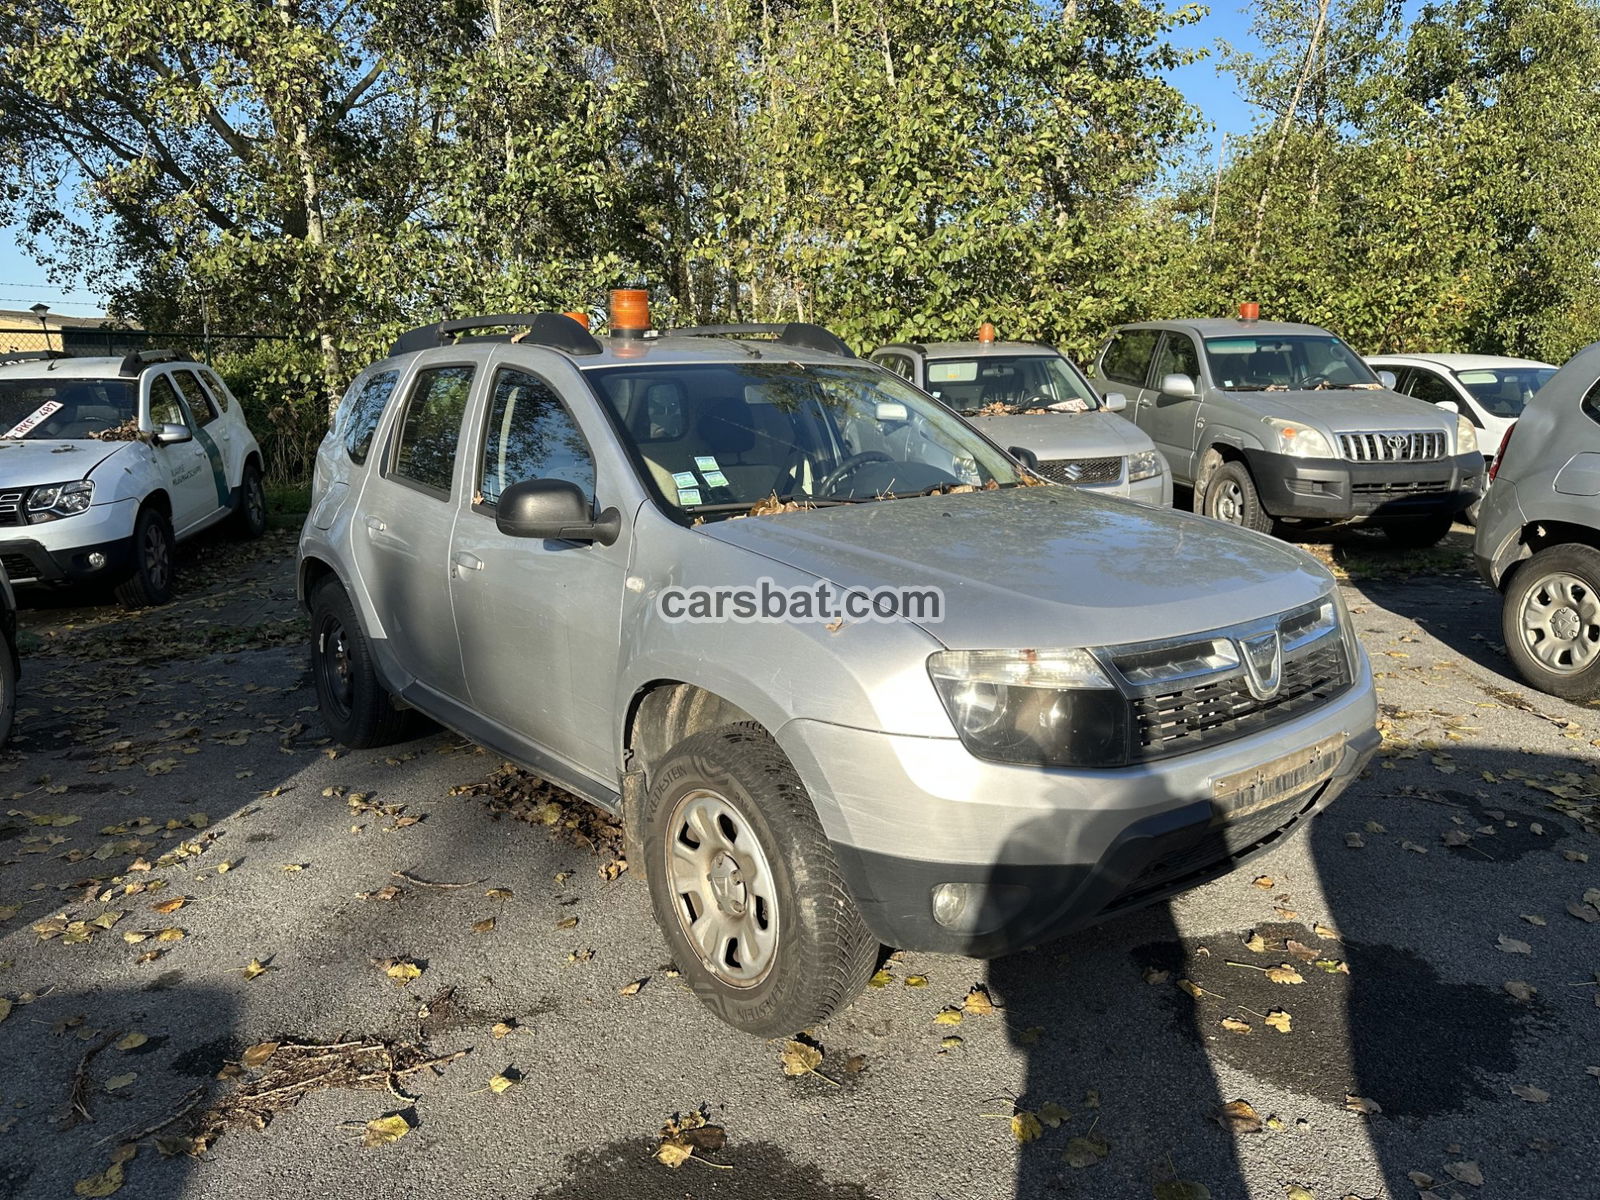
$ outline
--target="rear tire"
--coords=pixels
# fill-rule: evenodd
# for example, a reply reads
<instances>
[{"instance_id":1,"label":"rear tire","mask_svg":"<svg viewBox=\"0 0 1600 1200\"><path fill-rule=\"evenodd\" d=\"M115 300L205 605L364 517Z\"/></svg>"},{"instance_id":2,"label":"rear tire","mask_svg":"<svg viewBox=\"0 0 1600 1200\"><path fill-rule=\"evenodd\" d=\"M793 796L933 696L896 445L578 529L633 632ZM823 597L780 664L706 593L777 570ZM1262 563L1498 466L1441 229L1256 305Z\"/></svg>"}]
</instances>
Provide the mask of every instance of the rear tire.
<instances>
[{"instance_id":1,"label":"rear tire","mask_svg":"<svg viewBox=\"0 0 1600 1200\"><path fill-rule=\"evenodd\" d=\"M695 733L670 750L652 772L643 817L647 879L656 918L679 969L704 1004L729 1025L762 1038L788 1035L820 1023L850 1003L862 991L876 967L879 943L866 927L844 883L832 847L797 774L779 747L758 724L742 723Z\"/></svg>"},{"instance_id":2,"label":"rear tire","mask_svg":"<svg viewBox=\"0 0 1600 1200\"><path fill-rule=\"evenodd\" d=\"M1570 701L1585 701L1600 696L1600 551L1582 544L1564 544L1541 550L1517 568L1505 593L1501 625L1507 652L1521 677L1536 689Z\"/></svg>"},{"instance_id":3,"label":"rear tire","mask_svg":"<svg viewBox=\"0 0 1600 1200\"><path fill-rule=\"evenodd\" d=\"M1242 463L1235 461L1224 461L1207 479L1203 493L1203 513L1211 518L1261 533L1270 533L1274 520L1262 507L1257 489L1247 467Z\"/></svg>"},{"instance_id":4,"label":"rear tire","mask_svg":"<svg viewBox=\"0 0 1600 1200\"><path fill-rule=\"evenodd\" d=\"M1425 549L1435 545L1448 535L1454 522L1455 516L1448 514L1443 516L1412 518L1384 523L1383 529L1386 536L1396 547L1407 549Z\"/></svg>"},{"instance_id":5,"label":"rear tire","mask_svg":"<svg viewBox=\"0 0 1600 1200\"><path fill-rule=\"evenodd\" d=\"M252 540L261 537L267 529L267 505L261 469L251 460L245 465L241 478L238 507L234 515L234 530L240 538Z\"/></svg>"},{"instance_id":6,"label":"rear tire","mask_svg":"<svg viewBox=\"0 0 1600 1200\"><path fill-rule=\"evenodd\" d=\"M116 586L115 594L122 606L130 610L163 605L171 600L173 594L175 541L170 521L159 509L147 506L138 513L131 541L134 558L133 574Z\"/></svg>"},{"instance_id":7,"label":"rear tire","mask_svg":"<svg viewBox=\"0 0 1600 1200\"><path fill-rule=\"evenodd\" d=\"M311 606L311 636L312 670L321 716L336 740L356 750L387 745L414 737L417 722L413 710L399 709L378 676L369 645L349 599L336 579L327 579L314 590Z\"/></svg>"}]
</instances>

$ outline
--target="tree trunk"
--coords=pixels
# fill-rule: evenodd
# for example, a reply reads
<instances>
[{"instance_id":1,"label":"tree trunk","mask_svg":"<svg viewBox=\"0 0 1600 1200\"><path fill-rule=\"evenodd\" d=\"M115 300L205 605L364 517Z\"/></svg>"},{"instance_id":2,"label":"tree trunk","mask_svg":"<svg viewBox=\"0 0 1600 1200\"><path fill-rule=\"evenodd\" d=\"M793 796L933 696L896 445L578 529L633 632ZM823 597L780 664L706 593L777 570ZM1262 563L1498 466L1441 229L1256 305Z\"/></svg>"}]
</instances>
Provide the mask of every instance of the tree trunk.
<instances>
[{"instance_id":1,"label":"tree trunk","mask_svg":"<svg viewBox=\"0 0 1600 1200\"><path fill-rule=\"evenodd\" d=\"M1254 266L1258 258L1271 186L1280 164L1287 140L1309 81L1320 66L1319 52L1326 29L1330 0L1318 0L1318 9L1310 40L1289 102L1285 110L1269 159L1267 169L1255 207L1253 229L1248 257L1249 265Z\"/></svg>"}]
</instances>

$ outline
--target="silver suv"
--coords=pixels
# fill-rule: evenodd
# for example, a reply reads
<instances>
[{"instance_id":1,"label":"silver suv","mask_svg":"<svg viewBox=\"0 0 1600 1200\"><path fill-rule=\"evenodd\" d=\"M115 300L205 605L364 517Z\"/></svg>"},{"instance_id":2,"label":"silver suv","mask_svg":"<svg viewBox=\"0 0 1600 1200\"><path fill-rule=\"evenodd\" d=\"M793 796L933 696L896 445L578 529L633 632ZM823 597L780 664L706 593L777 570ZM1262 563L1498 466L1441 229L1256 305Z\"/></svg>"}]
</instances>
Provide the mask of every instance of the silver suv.
<instances>
[{"instance_id":1,"label":"silver suv","mask_svg":"<svg viewBox=\"0 0 1600 1200\"><path fill-rule=\"evenodd\" d=\"M654 332L637 316L600 341L567 317L539 313L448 322L413 331L352 383L318 456L313 504L300 541L299 592L311 615L313 669L323 719L345 745L371 747L403 737L414 708L619 816L672 956L703 1001L733 1026L769 1037L811 1026L850 1001L873 973L881 944L993 957L1167 896L1225 872L1303 823L1354 779L1378 743L1371 672L1328 573L1300 550L1180 515L1043 484L942 406L811 325L738 326Z\"/></svg>"},{"instance_id":2,"label":"silver suv","mask_svg":"<svg viewBox=\"0 0 1600 1200\"><path fill-rule=\"evenodd\" d=\"M1112 333L1092 364L1098 390L1127 392L1133 419L1167 458L1177 483L1193 487L1193 511L1265 533L1281 520L1317 525L1358 521L1378 523L1397 545L1430 546L1448 533L1455 514L1472 505L1482 490L1484 468L1473 427L1464 416L1391 392L1355 352L1333 334L1316 326L1258 321L1247 304L1240 319L1149 322L1121 327Z\"/></svg>"},{"instance_id":3,"label":"silver suv","mask_svg":"<svg viewBox=\"0 0 1600 1200\"><path fill-rule=\"evenodd\" d=\"M1051 481L1167 507L1172 503L1172 474L1148 436L1121 415L1128 401L1115 391L1101 398L1076 367L1054 348L1037 343L997 341L992 326L986 323L977 342L895 343L874 350L871 360L896 372L966 418L975 427Z\"/></svg>"},{"instance_id":4,"label":"silver suv","mask_svg":"<svg viewBox=\"0 0 1600 1200\"><path fill-rule=\"evenodd\" d=\"M1536 688L1574 701L1600 697L1600 346L1599 342L1578 353L1536 392L1505 436L1477 522L1475 557L1481 575L1504 594L1503 631L1508 655L1523 678Z\"/></svg>"}]
</instances>

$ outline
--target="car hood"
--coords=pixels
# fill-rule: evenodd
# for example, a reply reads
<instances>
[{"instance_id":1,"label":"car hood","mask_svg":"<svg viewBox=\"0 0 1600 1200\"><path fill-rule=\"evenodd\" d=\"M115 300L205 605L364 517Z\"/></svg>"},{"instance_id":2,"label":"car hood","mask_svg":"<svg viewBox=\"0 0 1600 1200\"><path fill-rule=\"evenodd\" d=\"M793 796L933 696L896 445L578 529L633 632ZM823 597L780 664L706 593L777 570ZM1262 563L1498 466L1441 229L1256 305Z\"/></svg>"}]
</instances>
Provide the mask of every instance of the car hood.
<instances>
[{"instance_id":1,"label":"car hood","mask_svg":"<svg viewBox=\"0 0 1600 1200\"><path fill-rule=\"evenodd\" d=\"M847 588L942 588L944 620L922 626L949 649L1032 648L1115 644L1194 633L1272 614L1314 599L1332 589L1331 577L1314 559L1287 544L1208 519L1061 487L1031 487L896 500L724 521L699 527L702 534Z\"/></svg>"},{"instance_id":2,"label":"car hood","mask_svg":"<svg viewBox=\"0 0 1600 1200\"><path fill-rule=\"evenodd\" d=\"M90 439L55 439L42 441L9 439L0 441L0 487L27 487L85 478L97 466L128 443L107 442Z\"/></svg>"},{"instance_id":3,"label":"car hood","mask_svg":"<svg viewBox=\"0 0 1600 1200\"><path fill-rule=\"evenodd\" d=\"M1323 391L1226 392L1227 399L1266 416L1295 420L1330 432L1453 431L1456 427L1456 418L1431 404L1387 390L1330 390Z\"/></svg>"},{"instance_id":4,"label":"car hood","mask_svg":"<svg viewBox=\"0 0 1600 1200\"><path fill-rule=\"evenodd\" d=\"M970 423L1003 448L1018 446L1031 450L1041 461L1075 458L1124 456L1153 448L1151 440L1132 423L1113 413L1102 411L1079 413L1030 413L966 418Z\"/></svg>"}]
</instances>

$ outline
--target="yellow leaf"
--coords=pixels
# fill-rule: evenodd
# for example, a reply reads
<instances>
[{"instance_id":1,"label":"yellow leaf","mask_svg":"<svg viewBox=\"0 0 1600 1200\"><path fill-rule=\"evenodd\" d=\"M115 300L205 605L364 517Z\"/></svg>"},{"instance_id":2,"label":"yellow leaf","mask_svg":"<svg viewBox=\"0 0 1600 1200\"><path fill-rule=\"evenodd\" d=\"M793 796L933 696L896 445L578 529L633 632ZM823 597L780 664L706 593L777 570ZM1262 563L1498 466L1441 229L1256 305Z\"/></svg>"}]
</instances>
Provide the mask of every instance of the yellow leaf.
<instances>
[{"instance_id":1,"label":"yellow leaf","mask_svg":"<svg viewBox=\"0 0 1600 1200\"><path fill-rule=\"evenodd\" d=\"M934 1016L933 1020L935 1024L948 1025L959 1024L963 1018L962 1010L951 1007L942 1010Z\"/></svg>"},{"instance_id":2,"label":"yellow leaf","mask_svg":"<svg viewBox=\"0 0 1600 1200\"><path fill-rule=\"evenodd\" d=\"M495 918L491 917L476 921L472 927L472 931L477 934L484 934L492 931L495 926Z\"/></svg>"},{"instance_id":3,"label":"yellow leaf","mask_svg":"<svg viewBox=\"0 0 1600 1200\"><path fill-rule=\"evenodd\" d=\"M149 1036L141 1032L131 1032L115 1043L115 1048L120 1051L127 1051L138 1048L149 1041Z\"/></svg>"},{"instance_id":4,"label":"yellow leaf","mask_svg":"<svg viewBox=\"0 0 1600 1200\"><path fill-rule=\"evenodd\" d=\"M384 967L385 973L394 983L398 987L404 987L411 981L419 977L423 970L416 964L408 960L400 960Z\"/></svg>"},{"instance_id":5,"label":"yellow leaf","mask_svg":"<svg viewBox=\"0 0 1600 1200\"><path fill-rule=\"evenodd\" d=\"M286 873L294 873L304 871L304 864L290 863L280 864L280 869Z\"/></svg>"},{"instance_id":6,"label":"yellow leaf","mask_svg":"<svg viewBox=\"0 0 1600 1200\"><path fill-rule=\"evenodd\" d=\"M1250 936L1244 943L1247 949L1257 953L1264 952L1266 948L1266 942L1260 933L1253 931Z\"/></svg>"},{"instance_id":7,"label":"yellow leaf","mask_svg":"<svg viewBox=\"0 0 1600 1200\"><path fill-rule=\"evenodd\" d=\"M1294 967L1286 962L1275 967L1267 969L1266 974L1269 980L1275 983L1286 984L1304 984L1304 979Z\"/></svg>"},{"instance_id":8,"label":"yellow leaf","mask_svg":"<svg viewBox=\"0 0 1600 1200\"><path fill-rule=\"evenodd\" d=\"M967 995L963 1002L963 1008L969 1015L990 1015L995 1011L993 1003L986 989L979 987L974 987Z\"/></svg>"},{"instance_id":9,"label":"yellow leaf","mask_svg":"<svg viewBox=\"0 0 1600 1200\"><path fill-rule=\"evenodd\" d=\"M10 1014L14 1003L8 998L4 997L0 997L0 1022L3 1022Z\"/></svg>"},{"instance_id":10,"label":"yellow leaf","mask_svg":"<svg viewBox=\"0 0 1600 1200\"><path fill-rule=\"evenodd\" d=\"M114 1163L103 1172L77 1181L74 1186L74 1194L81 1197L107 1197L119 1190L124 1181L124 1172L121 1163Z\"/></svg>"},{"instance_id":11,"label":"yellow leaf","mask_svg":"<svg viewBox=\"0 0 1600 1200\"><path fill-rule=\"evenodd\" d=\"M1316 1200L1314 1193L1304 1187L1297 1185L1289 1185L1286 1191L1286 1200Z\"/></svg>"},{"instance_id":12,"label":"yellow leaf","mask_svg":"<svg viewBox=\"0 0 1600 1200\"><path fill-rule=\"evenodd\" d=\"M575 928L579 923L579 918L570 916L558 921L555 927L558 930L565 930Z\"/></svg>"},{"instance_id":13,"label":"yellow leaf","mask_svg":"<svg viewBox=\"0 0 1600 1200\"><path fill-rule=\"evenodd\" d=\"M485 892L485 897L498 901L507 901L511 899L513 894L511 889L497 887L489 889Z\"/></svg>"},{"instance_id":14,"label":"yellow leaf","mask_svg":"<svg viewBox=\"0 0 1600 1200\"><path fill-rule=\"evenodd\" d=\"M925 975L913 974L906 977L904 981L904 986L912 988L919 988L927 986L928 980Z\"/></svg>"},{"instance_id":15,"label":"yellow leaf","mask_svg":"<svg viewBox=\"0 0 1600 1200\"><path fill-rule=\"evenodd\" d=\"M163 942L172 942L183 939L186 935L186 931L180 928L173 927L162 930L155 934L156 940Z\"/></svg>"},{"instance_id":16,"label":"yellow leaf","mask_svg":"<svg viewBox=\"0 0 1600 1200\"><path fill-rule=\"evenodd\" d=\"M152 906L152 911L164 915L169 915L184 906L188 897L180 896Z\"/></svg>"},{"instance_id":17,"label":"yellow leaf","mask_svg":"<svg viewBox=\"0 0 1600 1200\"><path fill-rule=\"evenodd\" d=\"M133 1083L137 1077L136 1073L126 1073L109 1078L105 1084L105 1091L116 1091L127 1087Z\"/></svg>"},{"instance_id":18,"label":"yellow leaf","mask_svg":"<svg viewBox=\"0 0 1600 1200\"><path fill-rule=\"evenodd\" d=\"M1272 890L1276 885L1273 877L1264 875L1253 878L1252 882L1253 886L1265 890Z\"/></svg>"},{"instance_id":19,"label":"yellow leaf","mask_svg":"<svg viewBox=\"0 0 1600 1200\"><path fill-rule=\"evenodd\" d=\"M868 980L868 986L875 988L882 988L887 986L893 981L893 977L889 971L885 969L880 969Z\"/></svg>"},{"instance_id":20,"label":"yellow leaf","mask_svg":"<svg viewBox=\"0 0 1600 1200\"><path fill-rule=\"evenodd\" d=\"M398 1114L394 1114L374 1119L366 1124L361 1143L363 1147L372 1148L392 1143L409 1133L411 1126L405 1117Z\"/></svg>"},{"instance_id":21,"label":"yellow leaf","mask_svg":"<svg viewBox=\"0 0 1600 1200\"><path fill-rule=\"evenodd\" d=\"M1011 1130L1016 1141L1020 1144L1028 1143L1040 1137L1044 1131L1038 1118L1034 1113L1024 1110L1015 1113L1010 1120Z\"/></svg>"},{"instance_id":22,"label":"yellow leaf","mask_svg":"<svg viewBox=\"0 0 1600 1200\"><path fill-rule=\"evenodd\" d=\"M963 1045L964 1041L961 1037L954 1035L948 1035L941 1039L941 1050L948 1051L958 1049Z\"/></svg>"},{"instance_id":23,"label":"yellow leaf","mask_svg":"<svg viewBox=\"0 0 1600 1200\"><path fill-rule=\"evenodd\" d=\"M789 1040L780 1056L781 1062L785 1076L796 1077L815 1071L822 1064L823 1056L818 1048L796 1040Z\"/></svg>"},{"instance_id":24,"label":"yellow leaf","mask_svg":"<svg viewBox=\"0 0 1600 1200\"><path fill-rule=\"evenodd\" d=\"M516 1027L514 1022L501 1021L496 1023L492 1026L491 1033L496 1039L503 1038L515 1031Z\"/></svg>"},{"instance_id":25,"label":"yellow leaf","mask_svg":"<svg viewBox=\"0 0 1600 1200\"><path fill-rule=\"evenodd\" d=\"M1286 1011L1279 1009L1274 1009L1265 1017L1265 1023L1269 1026L1276 1029L1281 1033L1290 1033L1292 1026L1291 1015Z\"/></svg>"},{"instance_id":26,"label":"yellow leaf","mask_svg":"<svg viewBox=\"0 0 1600 1200\"><path fill-rule=\"evenodd\" d=\"M496 1074L488 1083L489 1090L496 1094L500 1094L519 1084L521 1080L520 1076L515 1076L504 1074Z\"/></svg>"},{"instance_id":27,"label":"yellow leaf","mask_svg":"<svg viewBox=\"0 0 1600 1200\"><path fill-rule=\"evenodd\" d=\"M1199 986L1189 979L1184 978L1177 981L1177 986L1197 1000L1201 999L1206 993Z\"/></svg>"},{"instance_id":28,"label":"yellow leaf","mask_svg":"<svg viewBox=\"0 0 1600 1200\"><path fill-rule=\"evenodd\" d=\"M240 1060L245 1067L252 1068L258 1068L267 1062L279 1047L280 1043L274 1041L255 1044L247 1048L242 1054Z\"/></svg>"},{"instance_id":29,"label":"yellow leaf","mask_svg":"<svg viewBox=\"0 0 1600 1200\"><path fill-rule=\"evenodd\" d=\"M248 980L252 980L267 972L268 968L257 959L253 958L243 970L244 977Z\"/></svg>"},{"instance_id":30,"label":"yellow leaf","mask_svg":"<svg viewBox=\"0 0 1600 1200\"><path fill-rule=\"evenodd\" d=\"M232 867L232 863L228 861L224 861L217 864L215 869L219 874L228 872Z\"/></svg>"},{"instance_id":31,"label":"yellow leaf","mask_svg":"<svg viewBox=\"0 0 1600 1200\"><path fill-rule=\"evenodd\" d=\"M1041 1123L1051 1128L1057 1128L1066 1120L1070 1118L1070 1113L1053 1100L1042 1105L1037 1114Z\"/></svg>"},{"instance_id":32,"label":"yellow leaf","mask_svg":"<svg viewBox=\"0 0 1600 1200\"><path fill-rule=\"evenodd\" d=\"M1320 938L1329 939L1337 939L1339 936L1336 931L1331 928L1319 923L1312 926L1313 933Z\"/></svg>"},{"instance_id":33,"label":"yellow leaf","mask_svg":"<svg viewBox=\"0 0 1600 1200\"><path fill-rule=\"evenodd\" d=\"M676 1169L693 1156L692 1147L675 1139L670 1139L662 1142L657 1151L655 1156L658 1161L670 1168Z\"/></svg>"},{"instance_id":34,"label":"yellow leaf","mask_svg":"<svg viewBox=\"0 0 1600 1200\"><path fill-rule=\"evenodd\" d=\"M1377 1102L1370 1099L1352 1094L1346 1094L1344 1107L1350 1111L1368 1115L1381 1114L1382 1108Z\"/></svg>"},{"instance_id":35,"label":"yellow leaf","mask_svg":"<svg viewBox=\"0 0 1600 1200\"><path fill-rule=\"evenodd\" d=\"M1223 1028L1235 1033L1246 1034L1250 1033L1253 1027L1248 1022L1228 1015L1220 1021Z\"/></svg>"},{"instance_id":36,"label":"yellow leaf","mask_svg":"<svg viewBox=\"0 0 1600 1200\"><path fill-rule=\"evenodd\" d=\"M632 996L637 994L648 980L648 977L635 980L628 983L618 989L620 995L625 996Z\"/></svg>"}]
</instances>

